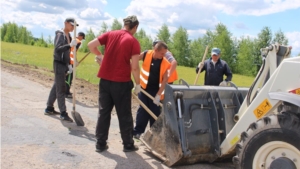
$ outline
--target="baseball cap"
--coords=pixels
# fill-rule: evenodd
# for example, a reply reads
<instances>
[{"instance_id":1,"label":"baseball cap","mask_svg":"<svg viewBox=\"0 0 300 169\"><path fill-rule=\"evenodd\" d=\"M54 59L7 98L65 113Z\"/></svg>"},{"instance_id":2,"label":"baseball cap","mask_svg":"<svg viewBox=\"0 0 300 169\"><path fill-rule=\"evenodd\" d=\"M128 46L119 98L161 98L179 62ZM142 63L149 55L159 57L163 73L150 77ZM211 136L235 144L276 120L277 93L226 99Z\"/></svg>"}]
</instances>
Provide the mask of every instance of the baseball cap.
<instances>
[{"instance_id":1,"label":"baseball cap","mask_svg":"<svg viewBox=\"0 0 300 169\"><path fill-rule=\"evenodd\" d=\"M218 48L213 48L211 52L211 55L219 55L221 52L222 51Z\"/></svg>"},{"instance_id":2,"label":"baseball cap","mask_svg":"<svg viewBox=\"0 0 300 169\"><path fill-rule=\"evenodd\" d=\"M153 40L152 46L154 46L159 42L161 42L161 40L155 40L154 42Z\"/></svg>"},{"instance_id":3,"label":"baseball cap","mask_svg":"<svg viewBox=\"0 0 300 169\"><path fill-rule=\"evenodd\" d=\"M69 22L70 23L74 26L74 23L75 19L70 17L68 18L66 18L65 22ZM76 26L79 26L79 24L76 24Z\"/></svg>"},{"instance_id":4,"label":"baseball cap","mask_svg":"<svg viewBox=\"0 0 300 169\"><path fill-rule=\"evenodd\" d=\"M79 32L78 35L78 36L82 36L84 40L85 38L85 34L83 32Z\"/></svg>"},{"instance_id":5,"label":"baseball cap","mask_svg":"<svg viewBox=\"0 0 300 169\"><path fill-rule=\"evenodd\" d=\"M137 17L134 15L130 15L132 16L128 16L125 18L123 20L124 24L126 22L134 22L138 21Z\"/></svg>"}]
</instances>

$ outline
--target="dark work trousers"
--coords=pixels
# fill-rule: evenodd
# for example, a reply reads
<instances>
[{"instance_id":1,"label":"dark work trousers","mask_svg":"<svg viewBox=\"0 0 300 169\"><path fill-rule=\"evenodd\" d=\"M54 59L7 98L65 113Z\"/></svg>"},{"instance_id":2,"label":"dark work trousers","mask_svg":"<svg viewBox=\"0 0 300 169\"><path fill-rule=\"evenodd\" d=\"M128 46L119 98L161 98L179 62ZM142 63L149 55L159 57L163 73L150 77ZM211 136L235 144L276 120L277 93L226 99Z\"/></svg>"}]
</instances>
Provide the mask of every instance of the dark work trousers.
<instances>
[{"instance_id":1,"label":"dark work trousers","mask_svg":"<svg viewBox=\"0 0 300 169\"><path fill-rule=\"evenodd\" d=\"M66 110L65 98L66 86L65 80L67 68L67 66L61 63L58 63L54 62L54 83L52 87L48 98L47 105L47 106L52 107L54 106L54 102L55 102L57 98L57 101L60 112L65 112Z\"/></svg>"},{"instance_id":2,"label":"dark work trousers","mask_svg":"<svg viewBox=\"0 0 300 169\"><path fill-rule=\"evenodd\" d=\"M72 73L67 75L66 78L65 83L66 81L66 94L72 93L70 91L70 90L73 78L73 71ZM73 65L72 66L73 68Z\"/></svg>"},{"instance_id":3,"label":"dark work trousers","mask_svg":"<svg viewBox=\"0 0 300 169\"><path fill-rule=\"evenodd\" d=\"M133 81L125 82L115 82L103 79L101 79L99 85L99 115L96 127L96 134L97 144L104 147L107 143L109 129L110 125L111 117L111 112L114 106L116 110L119 122L119 126L124 146L131 146L134 144L132 130L133 132L133 121L131 107L131 93L133 86Z\"/></svg>"},{"instance_id":4,"label":"dark work trousers","mask_svg":"<svg viewBox=\"0 0 300 169\"><path fill-rule=\"evenodd\" d=\"M136 116L136 125L134 128L133 134L139 134L144 133L145 130L149 120L150 122L150 128L155 121L155 119L141 106L139 106ZM141 92L138 95L139 99L158 117L160 114L160 107L153 103L153 100ZM150 94L151 96L155 97L158 91L159 90L148 90L147 88L146 92Z\"/></svg>"}]
</instances>

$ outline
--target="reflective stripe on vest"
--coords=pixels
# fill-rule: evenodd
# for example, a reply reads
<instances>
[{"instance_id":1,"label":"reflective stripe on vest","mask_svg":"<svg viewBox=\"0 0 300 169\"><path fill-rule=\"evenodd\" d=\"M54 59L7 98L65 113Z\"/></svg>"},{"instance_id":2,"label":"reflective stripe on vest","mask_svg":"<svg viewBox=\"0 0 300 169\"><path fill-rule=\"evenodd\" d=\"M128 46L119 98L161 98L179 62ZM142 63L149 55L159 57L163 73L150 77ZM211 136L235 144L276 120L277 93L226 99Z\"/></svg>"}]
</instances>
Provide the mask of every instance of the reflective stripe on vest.
<instances>
[{"instance_id":1,"label":"reflective stripe on vest","mask_svg":"<svg viewBox=\"0 0 300 169\"><path fill-rule=\"evenodd\" d=\"M73 66L74 60L74 56L73 58L74 54L73 56L74 48L75 47L71 47L70 52L70 64L72 64ZM82 42L80 40L76 38L77 44L80 43ZM75 48L77 46L76 44ZM78 50L77 48L76 52Z\"/></svg>"},{"instance_id":2,"label":"reflective stripe on vest","mask_svg":"<svg viewBox=\"0 0 300 169\"><path fill-rule=\"evenodd\" d=\"M150 70L152 58L154 51L152 50L148 50L144 59L144 61L141 68L140 75L140 84L143 89L146 89L148 83L148 79L150 74ZM164 73L170 68L170 64L164 56L160 66L160 72L159 83L159 87L161 87L161 85ZM164 97L164 90L161 95L161 101Z\"/></svg>"}]
</instances>

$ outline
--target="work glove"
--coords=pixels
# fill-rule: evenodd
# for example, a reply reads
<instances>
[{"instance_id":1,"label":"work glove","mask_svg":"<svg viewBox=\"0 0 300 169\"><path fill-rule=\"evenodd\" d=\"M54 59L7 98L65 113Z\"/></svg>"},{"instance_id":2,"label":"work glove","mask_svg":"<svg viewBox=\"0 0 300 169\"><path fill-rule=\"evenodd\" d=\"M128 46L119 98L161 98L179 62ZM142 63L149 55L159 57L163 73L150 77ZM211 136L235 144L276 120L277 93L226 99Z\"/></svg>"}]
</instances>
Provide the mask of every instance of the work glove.
<instances>
[{"instance_id":1,"label":"work glove","mask_svg":"<svg viewBox=\"0 0 300 169\"><path fill-rule=\"evenodd\" d=\"M160 95L156 95L153 101L153 103L157 105L158 107L160 103L160 98L161 96Z\"/></svg>"},{"instance_id":2,"label":"work glove","mask_svg":"<svg viewBox=\"0 0 300 169\"><path fill-rule=\"evenodd\" d=\"M137 94L141 91L141 87L140 84L137 84L134 89L134 94L139 95Z\"/></svg>"},{"instance_id":3,"label":"work glove","mask_svg":"<svg viewBox=\"0 0 300 169\"><path fill-rule=\"evenodd\" d=\"M77 45L77 41L76 40L72 40L70 44L70 47L73 47Z\"/></svg>"},{"instance_id":4,"label":"work glove","mask_svg":"<svg viewBox=\"0 0 300 169\"><path fill-rule=\"evenodd\" d=\"M218 85L221 86L228 86L228 81L225 80L223 81Z\"/></svg>"},{"instance_id":5,"label":"work glove","mask_svg":"<svg viewBox=\"0 0 300 169\"><path fill-rule=\"evenodd\" d=\"M70 74L73 72L73 69L72 65L68 65L68 69L69 69L67 73Z\"/></svg>"},{"instance_id":6,"label":"work glove","mask_svg":"<svg viewBox=\"0 0 300 169\"><path fill-rule=\"evenodd\" d=\"M196 70L196 72L197 74L201 66L203 69L204 63L202 62L200 62L197 67Z\"/></svg>"},{"instance_id":7,"label":"work glove","mask_svg":"<svg viewBox=\"0 0 300 169\"><path fill-rule=\"evenodd\" d=\"M95 58L95 62L96 62L100 65L101 65L103 56L101 55L96 55Z\"/></svg>"},{"instance_id":8,"label":"work glove","mask_svg":"<svg viewBox=\"0 0 300 169\"><path fill-rule=\"evenodd\" d=\"M202 63L201 61L198 65L198 68L205 66L204 65L203 61Z\"/></svg>"}]
</instances>

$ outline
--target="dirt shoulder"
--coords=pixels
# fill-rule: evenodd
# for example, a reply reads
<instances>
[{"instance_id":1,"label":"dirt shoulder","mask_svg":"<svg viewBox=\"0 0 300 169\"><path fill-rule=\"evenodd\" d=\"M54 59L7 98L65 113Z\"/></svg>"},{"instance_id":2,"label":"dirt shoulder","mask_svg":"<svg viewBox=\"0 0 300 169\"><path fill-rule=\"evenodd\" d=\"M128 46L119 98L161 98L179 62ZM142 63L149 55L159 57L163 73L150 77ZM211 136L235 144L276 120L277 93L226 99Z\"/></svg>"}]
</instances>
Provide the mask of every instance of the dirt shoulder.
<instances>
[{"instance_id":1,"label":"dirt shoulder","mask_svg":"<svg viewBox=\"0 0 300 169\"><path fill-rule=\"evenodd\" d=\"M14 64L1 60L1 68L2 70L18 76L23 77L34 82L36 82L50 89L52 87L54 80L54 76L53 71L51 71L33 66L17 64ZM79 103L84 104L88 106L92 106L97 107L98 105L98 93L99 89L97 84L92 84L84 80L80 79L76 79L75 85L73 83L71 88L71 92L73 92L73 87L75 86L76 94L76 99ZM133 99L132 102L132 109L133 117L135 117L137 109L139 105L137 101ZM115 110L113 110L112 114L116 114ZM43 93L47 95L50 93Z\"/></svg>"},{"instance_id":2,"label":"dirt shoulder","mask_svg":"<svg viewBox=\"0 0 300 169\"><path fill-rule=\"evenodd\" d=\"M52 87L54 80L54 76L53 71L51 71L44 69L39 68L32 66L26 65L14 64L1 60L1 69L8 72L18 76L23 77L34 82L36 82L50 89ZM77 100L82 103L84 103L90 106L94 106L98 105L98 85L95 85L88 82L80 79L76 79L76 91L79 91L77 95L76 96L76 100ZM71 87L71 91L73 90Z\"/></svg>"}]
</instances>

